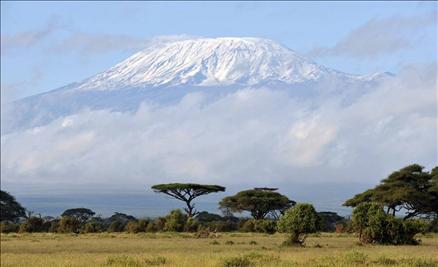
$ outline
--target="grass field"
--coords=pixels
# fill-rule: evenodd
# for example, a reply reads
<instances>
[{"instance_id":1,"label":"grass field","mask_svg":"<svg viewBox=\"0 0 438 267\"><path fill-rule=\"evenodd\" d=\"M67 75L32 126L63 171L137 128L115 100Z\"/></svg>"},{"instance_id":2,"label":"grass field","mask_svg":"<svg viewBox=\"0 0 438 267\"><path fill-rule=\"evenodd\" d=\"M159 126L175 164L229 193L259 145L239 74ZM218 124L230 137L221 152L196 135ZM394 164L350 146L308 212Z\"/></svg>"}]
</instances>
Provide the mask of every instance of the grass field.
<instances>
[{"instance_id":1,"label":"grass field","mask_svg":"<svg viewBox=\"0 0 438 267\"><path fill-rule=\"evenodd\" d=\"M233 233L221 234L216 238L195 238L193 234L154 233L132 234L111 234L107 233L75 235L47 234L1 234L1 267L16 266L36 267L59 266L184 266L188 267L217 266L231 267L236 266L384 266L406 266L429 267L438 266L438 235L422 236L422 244L418 246L391 246L359 245L355 236L340 234L323 234L311 236L306 240L306 247L281 247L284 236L278 234L272 235Z\"/></svg>"}]
</instances>

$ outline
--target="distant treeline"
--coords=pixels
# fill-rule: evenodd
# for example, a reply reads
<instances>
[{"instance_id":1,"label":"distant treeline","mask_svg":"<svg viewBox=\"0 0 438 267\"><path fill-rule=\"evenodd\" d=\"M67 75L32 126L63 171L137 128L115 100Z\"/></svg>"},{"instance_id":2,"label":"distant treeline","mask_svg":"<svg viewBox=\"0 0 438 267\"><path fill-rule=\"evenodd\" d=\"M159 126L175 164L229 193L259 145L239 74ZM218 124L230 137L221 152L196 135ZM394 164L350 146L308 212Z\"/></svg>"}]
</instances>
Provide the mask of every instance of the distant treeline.
<instances>
[{"instance_id":1,"label":"distant treeline","mask_svg":"<svg viewBox=\"0 0 438 267\"><path fill-rule=\"evenodd\" d=\"M269 233L282 232L289 233L289 244L303 244L306 234L317 231L356 232L363 243L414 244L418 243L415 235L422 232L438 230L438 167L427 173L421 165L413 164L392 173L374 188L361 193L346 201L344 205L354 207L352 218L345 218L333 212L316 212L311 204L298 203L279 193L277 188L256 188L242 191L232 196L225 197L218 203L223 215L209 213L205 211L200 212L195 209L194 200L203 195L225 191L225 187L217 185L205 185L189 183L180 183L162 184L151 186L155 192L168 195L185 203L184 211L177 209L162 217L139 219L123 213L117 213L107 218L96 216L94 211L86 208L75 208L66 210L57 218L32 215L16 201L14 197L5 191L1 191L1 233L18 232L92 233L105 232L127 232L131 233L168 231L175 232L195 232L201 235L209 235L210 233L235 231ZM234 213L248 213L252 218L235 217ZM395 216L404 214L403 219Z\"/></svg>"}]
</instances>

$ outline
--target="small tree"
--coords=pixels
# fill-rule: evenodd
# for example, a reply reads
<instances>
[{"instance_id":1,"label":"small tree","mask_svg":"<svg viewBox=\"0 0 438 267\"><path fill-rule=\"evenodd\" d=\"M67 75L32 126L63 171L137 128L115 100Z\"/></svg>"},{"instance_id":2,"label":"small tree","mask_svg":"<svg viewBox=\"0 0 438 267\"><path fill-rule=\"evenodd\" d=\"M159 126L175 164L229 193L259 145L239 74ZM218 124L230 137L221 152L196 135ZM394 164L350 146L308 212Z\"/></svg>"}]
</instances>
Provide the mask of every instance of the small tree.
<instances>
[{"instance_id":1,"label":"small tree","mask_svg":"<svg viewBox=\"0 0 438 267\"><path fill-rule=\"evenodd\" d=\"M16 201L15 197L14 197L7 192L2 190L0 190L0 221L7 221L16 222L21 218L22 218L26 217L26 213L24 208L21 205L21 204Z\"/></svg>"},{"instance_id":2,"label":"small tree","mask_svg":"<svg viewBox=\"0 0 438 267\"><path fill-rule=\"evenodd\" d=\"M312 205L304 203L300 203L294 207L287 210L283 216L281 216L277 224L277 228L279 232L288 233L289 237L287 241L285 241L284 245L303 245L307 234L315 232L319 230L320 222L319 216Z\"/></svg>"},{"instance_id":3,"label":"small tree","mask_svg":"<svg viewBox=\"0 0 438 267\"><path fill-rule=\"evenodd\" d=\"M174 198L185 202L187 207L184 209L189 217L194 216L199 213L195 210L195 206L192 202L194 199L200 196L218 192L224 192L226 188L218 185L207 185L187 183L171 183L167 184L160 184L152 186L153 191L159 193L163 193L170 196Z\"/></svg>"},{"instance_id":4,"label":"small tree","mask_svg":"<svg viewBox=\"0 0 438 267\"><path fill-rule=\"evenodd\" d=\"M250 212L252 217L257 220L264 219L270 213L275 219L281 214L283 214L285 210L293 206L296 203L287 197L277 192L275 188L256 188L254 189L242 191L233 196L226 197L219 203L220 207L225 213L232 212L241 212L246 211Z\"/></svg>"}]
</instances>

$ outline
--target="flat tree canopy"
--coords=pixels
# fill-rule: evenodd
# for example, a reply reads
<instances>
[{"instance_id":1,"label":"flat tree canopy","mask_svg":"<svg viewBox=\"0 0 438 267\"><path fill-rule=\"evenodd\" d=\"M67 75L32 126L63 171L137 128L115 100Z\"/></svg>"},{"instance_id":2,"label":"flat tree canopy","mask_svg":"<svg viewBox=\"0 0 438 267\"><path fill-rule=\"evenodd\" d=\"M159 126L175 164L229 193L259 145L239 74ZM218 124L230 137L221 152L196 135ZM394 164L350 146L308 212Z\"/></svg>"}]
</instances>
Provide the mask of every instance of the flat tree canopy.
<instances>
[{"instance_id":1,"label":"flat tree canopy","mask_svg":"<svg viewBox=\"0 0 438 267\"><path fill-rule=\"evenodd\" d=\"M417 164L412 164L394 172L380 182L376 187L367 190L362 193L356 195L344 203L345 206L355 207L363 203L367 203L374 202L385 206L386 212L395 215L396 212L403 210L406 212L405 219L419 215L438 215L438 193L437 188L438 170L436 167L430 172L424 171L424 167Z\"/></svg>"},{"instance_id":2,"label":"flat tree canopy","mask_svg":"<svg viewBox=\"0 0 438 267\"><path fill-rule=\"evenodd\" d=\"M91 218L95 215L95 212L87 208L75 208L71 209L67 209L60 215L63 216L73 217L77 219L82 223L85 222Z\"/></svg>"},{"instance_id":3,"label":"flat tree canopy","mask_svg":"<svg viewBox=\"0 0 438 267\"><path fill-rule=\"evenodd\" d=\"M276 188L257 188L253 189L242 191L233 196L225 197L219 204L221 209L226 212L239 212L248 211L254 219L264 219L269 214L276 218L278 218L280 214L283 214L285 210L295 205L295 201L290 200L289 198L277 192L275 192Z\"/></svg>"},{"instance_id":4,"label":"flat tree canopy","mask_svg":"<svg viewBox=\"0 0 438 267\"><path fill-rule=\"evenodd\" d=\"M14 197L7 192L2 190L0 190L0 221L9 221L16 222L20 218L26 217L26 213L25 215L26 210L21 206L21 204L16 201L15 197Z\"/></svg>"},{"instance_id":5,"label":"flat tree canopy","mask_svg":"<svg viewBox=\"0 0 438 267\"><path fill-rule=\"evenodd\" d=\"M154 192L166 194L174 198L185 202L188 207L184 209L190 218L195 215L199 213L194 209L195 205L191 203L194 199L200 196L218 192L225 192L225 187L217 185L210 185L190 183L170 183L168 184L158 184L151 187Z\"/></svg>"}]
</instances>

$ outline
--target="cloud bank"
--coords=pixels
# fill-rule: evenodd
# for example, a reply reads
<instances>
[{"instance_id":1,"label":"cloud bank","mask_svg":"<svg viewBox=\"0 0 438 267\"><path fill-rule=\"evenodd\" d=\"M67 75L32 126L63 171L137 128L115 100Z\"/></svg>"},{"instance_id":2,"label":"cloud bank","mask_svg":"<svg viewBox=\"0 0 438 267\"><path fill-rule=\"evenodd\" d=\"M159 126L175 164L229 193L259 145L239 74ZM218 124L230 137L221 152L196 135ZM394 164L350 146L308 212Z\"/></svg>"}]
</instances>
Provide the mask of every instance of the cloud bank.
<instances>
[{"instance_id":1,"label":"cloud bank","mask_svg":"<svg viewBox=\"0 0 438 267\"><path fill-rule=\"evenodd\" d=\"M150 184L177 181L190 181L204 183L217 183L233 188L249 186L270 186L283 185L292 187L302 183L354 183L373 184L393 170L415 162L422 164L429 168L437 163L437 120L436 65L407 67L396 77L346 105L335 96L320 103L300 101L279 90L245 88L212 101L202 93L187 94L178 104L163 106L145 103L134 113L111 112L106 110L81 112L55 121L45 126L1 136L1 172L3 185L18 188L33 187L33 192L66 188L72 192L86 190L99 191L104 187L111 191L143 189Z\"/></svg>"}]
</instances>

